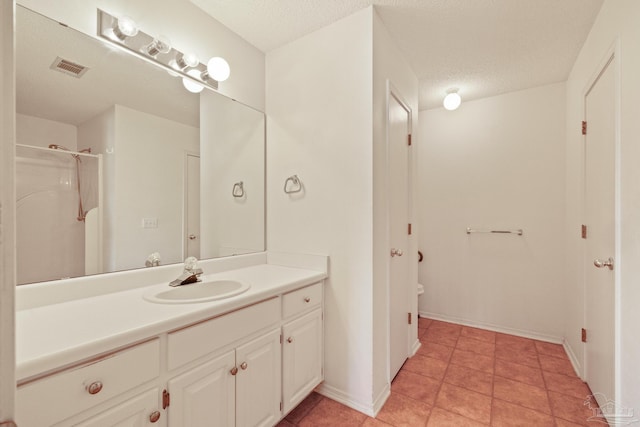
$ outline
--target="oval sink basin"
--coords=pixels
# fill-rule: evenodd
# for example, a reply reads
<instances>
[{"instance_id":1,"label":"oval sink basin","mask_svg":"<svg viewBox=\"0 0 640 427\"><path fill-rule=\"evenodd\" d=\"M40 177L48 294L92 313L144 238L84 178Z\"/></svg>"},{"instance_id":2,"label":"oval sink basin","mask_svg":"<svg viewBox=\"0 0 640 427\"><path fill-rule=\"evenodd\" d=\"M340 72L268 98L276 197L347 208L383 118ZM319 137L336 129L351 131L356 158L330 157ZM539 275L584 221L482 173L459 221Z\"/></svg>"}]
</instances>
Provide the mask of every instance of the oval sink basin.
<instances>
[{"instance_id":1,"label":"oval sink basin","mask_svg":"<svg viewBox=\"0 0 640 427\"><path fill-rule=\"evenodd\" d=\"M249 284L231 280L213 280L193 283L176 287L171 287L167 286L168 289L156 290L152 293L143 295L144 299L151 302L170 304L180 304L205 302L223 299L238 295L246 291L250 288Z\"/></svg>"}]
</instances>

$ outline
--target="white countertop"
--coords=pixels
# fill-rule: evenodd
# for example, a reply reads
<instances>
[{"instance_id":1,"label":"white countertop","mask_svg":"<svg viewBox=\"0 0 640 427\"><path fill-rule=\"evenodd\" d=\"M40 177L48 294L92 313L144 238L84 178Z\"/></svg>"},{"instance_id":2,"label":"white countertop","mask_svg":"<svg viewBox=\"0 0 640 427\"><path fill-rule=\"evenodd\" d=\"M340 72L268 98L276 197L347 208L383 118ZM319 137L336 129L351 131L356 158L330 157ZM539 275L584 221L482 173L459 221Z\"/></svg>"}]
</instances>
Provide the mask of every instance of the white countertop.
<instances>
[{"instance_id":1,"label":"white countertop","mask_svg":"<svg viewBox=\"0 0 640 427\"><path fill-rule=\"evenodd\" d=\"M163 333L222 314L321 280L327 277L326 272L267 264L252 266L203 276L204 280L230 279L250 283L252 287L240 295L217 301L186 304L162 304L146 301L142 295L153 289L168 289L168 283L163 283L21 310L16 312L16 374L19 382L57 370L64 367L144 340Z\"/></svg>"}]
</instances>

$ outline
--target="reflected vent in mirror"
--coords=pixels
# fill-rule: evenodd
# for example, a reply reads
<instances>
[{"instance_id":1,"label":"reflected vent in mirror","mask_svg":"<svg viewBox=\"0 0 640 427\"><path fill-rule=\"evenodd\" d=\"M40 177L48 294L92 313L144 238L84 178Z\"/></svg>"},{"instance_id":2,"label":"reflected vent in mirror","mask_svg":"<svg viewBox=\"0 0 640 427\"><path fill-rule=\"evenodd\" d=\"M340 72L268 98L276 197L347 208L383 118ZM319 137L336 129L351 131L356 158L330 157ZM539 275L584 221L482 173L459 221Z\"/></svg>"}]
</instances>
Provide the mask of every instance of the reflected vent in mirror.
<instances>
[{"instance_id":1,"label":"reflected vent in mirror","mask_svg":"<svg viewBox=\"0 0 640 427\"><path fill-rule=\"evenodd\" d=\"M78 78L85 74L88 69L88 67L75 63L59 57L56 57L50 68L75 77Z\"/></svg>"}]
</instances>

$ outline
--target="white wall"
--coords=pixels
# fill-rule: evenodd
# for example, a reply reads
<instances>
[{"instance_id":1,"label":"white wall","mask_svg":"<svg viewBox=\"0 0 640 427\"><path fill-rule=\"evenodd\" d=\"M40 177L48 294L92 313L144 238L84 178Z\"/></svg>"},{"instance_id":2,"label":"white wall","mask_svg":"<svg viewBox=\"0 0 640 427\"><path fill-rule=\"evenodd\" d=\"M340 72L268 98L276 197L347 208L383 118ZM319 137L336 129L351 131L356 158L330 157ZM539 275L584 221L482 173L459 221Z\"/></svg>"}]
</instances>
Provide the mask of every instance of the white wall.
<instances>
[{"instance_id":1,"label":"white wall","mask_svg":"<svg viewBox=\"0 0 640 427\"><path fill-rule=\"evenodd\" d=\"M115 201L115 227L114 232L115 268L119 270L144 267L147 256L155 251L160 252L163 264L183 261L183 222L184 152L199 152L199 129L117 105L115 109ZM142 228L142 218L157 218L157 228Z\"/></svg>"},{"instance_id":2,"label":"white wall","mask_svg":"<svg viewBox=\"0 0 640 427\"><path fill-rule=\"evenodd\" d=\"M420 280L426 292L420 299L420 311L425 315L561 342L563 336L564 302L564 254L562 246L565 184L564 167L564 84L556 84L463 103L458 110L451 112L440 108L420 112L419 157L420 248L426 258L420 266ZM524 229L524 235L466 234L466 227L485 229Z\"/></svg>"},{"instance_id":3,"label":"white wall","mask_svg":"<svg viewBox=\"0 0 640 427\"><path fill-rule=\"evenodd\" d=\"M42 147L48 147L49 144L60 144L71 150L77 150L77 137L78 129L72 125L22 114L16 114L16 140L18 144L28 145Z\"/></svg>"},{"instance_id":4,"label":"white wall","mask_svg":"<svg viewBox=\"0 0 640 427\"><path fill-rule=\"evenodd\" d=\"M181 51L190 51L198 55L202 63L212 56L222 56L230 63L231 75L227 81L220 83L219 92L264 111L264 54L190 2L186 1L166 0L57 0L53 2L49 0L19 0L19 4L66 24L90 35L96 37L97 7L117 16L126 15L135 20L141 30L153 35L163 35L169 38L174 46Z\"/></svg>"},{"instance_id":5,"label":"white wall","mask_svg":"<svg viewBox=\"0 0 640 427\"><path fill-rule=\"evenodd\" d=\"M323 391L365 412L372 410L372 315L373 252L372 193L373 160L372 146L372 9L366 9L268 53L266 59L267 122L267 191L268 195L267 220L268 250L275 251L325 254L330 256L330 275L325 288L325 381ZM305 191L294 196L283 193L284 179L294 174L298 174Z\"/></svg>"},{"instance_id":6,"label":"white wall","mask_svg":"<svg viewBox=\"0 0 640 427\"><path fill-rule=\"evenodd\" d=\"M635 0L606 0L577 59L567 82L567 122L566 160L567 202L566 248L568 253L566 282L570 296L566 310L567 341L579 360L583 364L584 351L579 332L583 324L584 314L583 261L582 243L578 232L582 217L581 205L582 181L582 138L579 127L584 113L584 89L610 48L619 41L620 76L620 125L619 129L620 149L620 186L619 190L620 212L619 224L620 228L619 251L616 255L616 267L619 276L617 300L617 340L616 380L618 384L615 400L620 407L635 409L636 418L640 410L640 340L637 335L640 322L640 262L640 183L640 156L638 108L640 104L640 52L637 47L640 36L640 3Z\"/></svg>"},{"instance_id":7,"label":"white wall","mask_svg":"<svg viewBox=\"0 0 640 427\"><path fill-rule=\"evenodd\" d=\"M201 171L200 222L200 244L201 258L206 258L262 251L265 249L265 133L265 115L242 104L208 91L203 91L200 97L200 154L201 164L206 165ZM235 183L242 181L245 195L241 197L233 197L232 192Z\"/></svg>"},{"instance_id":8,"label":"white wall","mask_svg":"<svg viewBox=\"0 0 640 427\"><path fill-rule=\"evenodd\" d=\"M382 394L389 384L388 371L389 366L388 349L389 311L388 313L389 291L387 281L389 274L389 238L388 234L387 141L387 81L392 84L412 109L413 134L417 136L418 126L418 80L393 41L378 14L374 10L373 17L373 202L374 251L373 256L373 353L373 391L374 401L379 402ZM410 248L405 248L410 260L410 290L415 289L418 274L417 261L417 224L415 224L414 231L410 239ZM417 319L417 292L410 292L407 311L411 311L414 319ZM411 325L410 341L417 341L417 320ZM412 148L414 164L417 159L416 148ZM417 176L414 172L413 183L417 183ZM411 218L416 218L415 208ZM415 202L415 190L413 196Z\"/></svg>"}]
</instances>

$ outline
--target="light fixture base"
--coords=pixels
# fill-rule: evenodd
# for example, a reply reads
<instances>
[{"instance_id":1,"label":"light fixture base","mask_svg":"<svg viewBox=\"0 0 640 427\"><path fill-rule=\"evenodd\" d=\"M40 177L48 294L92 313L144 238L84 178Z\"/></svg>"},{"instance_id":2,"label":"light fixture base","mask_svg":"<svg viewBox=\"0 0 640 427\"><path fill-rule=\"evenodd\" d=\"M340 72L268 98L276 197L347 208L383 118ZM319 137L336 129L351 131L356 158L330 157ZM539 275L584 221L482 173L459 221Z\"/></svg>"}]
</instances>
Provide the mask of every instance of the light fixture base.
<instances>
[{"instance_id":1,"label":"light fixture base","mask_svg":"<svg viewBox=\"0 0 640 427\"><path fill-rule=\"evenodd\" d=\"M184 53L172 47L166 53L154 51L155 55L147 54L147 47L153 44L156 38L140 30L133 36L122 39L115 34L113 29L117 26L118 18L98 8L98 36L113 45L123 49L145 60L161 66L173 75L177 75L195 82L211 89L218 90L218 81L211 79L204 80L193 75L197 73L188 74L187 71L194 70L199 71L198 76L207 71L207 65L199 62L195 66L180 70L172 66L172 62L178 57L184 57Z\"/></svg>"}]
</instances>

